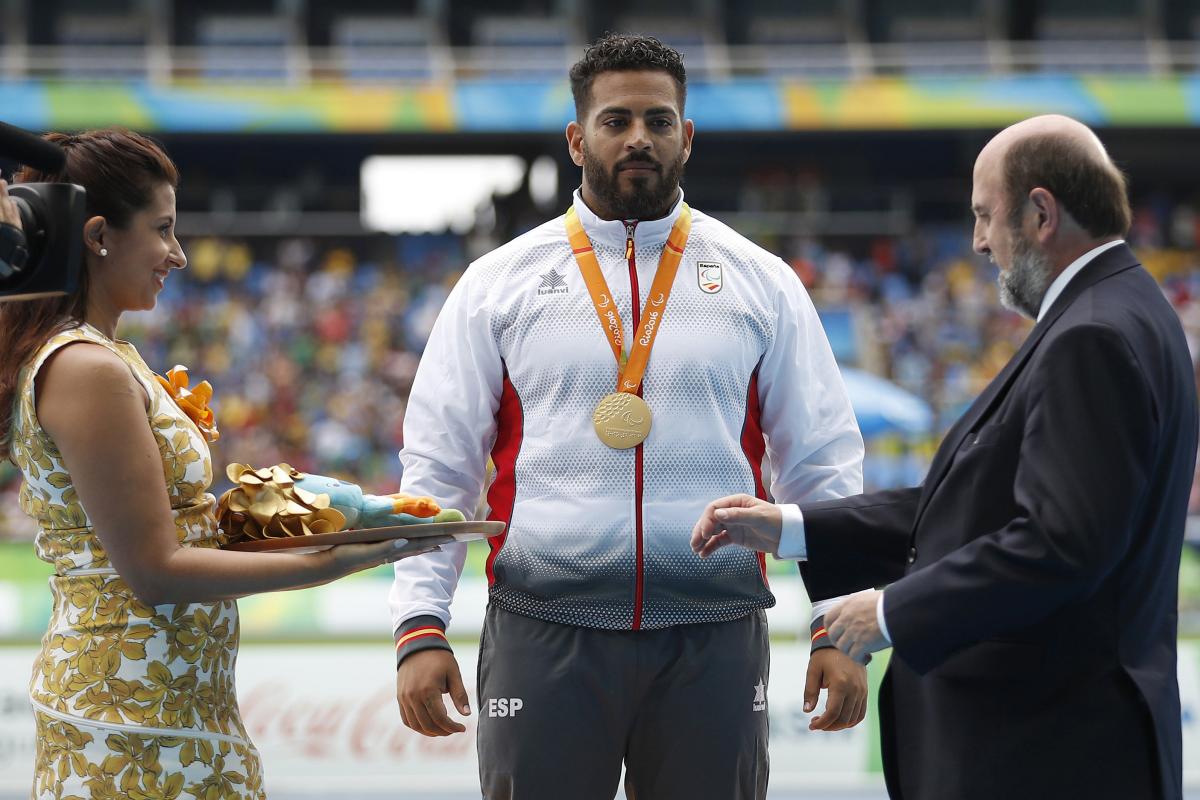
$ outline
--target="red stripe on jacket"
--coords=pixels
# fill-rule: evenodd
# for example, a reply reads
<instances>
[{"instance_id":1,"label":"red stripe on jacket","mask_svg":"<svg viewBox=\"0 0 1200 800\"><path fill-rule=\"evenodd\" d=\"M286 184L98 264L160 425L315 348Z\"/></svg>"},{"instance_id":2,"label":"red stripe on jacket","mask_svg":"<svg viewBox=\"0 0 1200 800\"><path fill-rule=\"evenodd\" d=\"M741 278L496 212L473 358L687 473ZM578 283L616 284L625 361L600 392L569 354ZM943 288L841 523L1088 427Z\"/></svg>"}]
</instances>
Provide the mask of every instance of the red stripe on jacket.
<instances>
[{"instance_id":1,"label":"red stripe on jacket","mask_svg":"<svg viewBox=\"0 0 1200 800\"><path fill-rule=\"evenodd\" d=\"M497 436L491 455L496 471L496 477L486 495L490 511L488 520L505 522L506 526L504 532L488 539L491 550L486 563L486 570L489 586L495 583L494 563L503 547L509 533L516 493L515 464L520 451L523 435L523 412L520 401L505 366L503 388L497 416Z\"/></svg>"},{"instance_id":2,"label":"red stripe on jacket","mask_svg":"<svg viewBox=\"0 0 1200 800\"><path fill-rule=\"evenodd\" d=\"M761 425L761 409L759 401L758 380L761 361L752 374L747 392L746 413L741 435L741 446L754 478L755 496L764 500L768 499L762 478L762 465L765 452L765 441ZM766 557L764 553L759 553L758 558L760 570L764 583L768 583L766 568Z\"/></svg>"}]
</instances>

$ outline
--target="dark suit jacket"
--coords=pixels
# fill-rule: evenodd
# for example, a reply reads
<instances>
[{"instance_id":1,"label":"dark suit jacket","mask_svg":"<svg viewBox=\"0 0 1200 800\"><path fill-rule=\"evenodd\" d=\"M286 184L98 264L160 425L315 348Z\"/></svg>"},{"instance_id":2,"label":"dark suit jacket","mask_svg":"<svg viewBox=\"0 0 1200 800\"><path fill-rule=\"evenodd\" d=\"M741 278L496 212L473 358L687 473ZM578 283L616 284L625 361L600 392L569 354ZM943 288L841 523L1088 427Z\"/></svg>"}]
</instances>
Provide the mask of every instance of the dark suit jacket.
<instances>
[{"instance_id":1,"label":"dark suit jacket","mask_svg":"<svg viewBox=\"0 0 1200 800\"><path fill-rule=\"evenodd\" d=\"M906 800L1069 797L1124 798L1181 797L1182 749L1176 654L1178 576L1187 505L1197 450L1197 404L1193 369L1180 323L1155 282L1123 244L1099 255L1074 277L1010 362L942 441L923 486L803 506L808 561L802 568L810 595L817 600L887 583L884 610L895 649L879 697L886 779L892 797Z\"/></svg>"}]
</instances>

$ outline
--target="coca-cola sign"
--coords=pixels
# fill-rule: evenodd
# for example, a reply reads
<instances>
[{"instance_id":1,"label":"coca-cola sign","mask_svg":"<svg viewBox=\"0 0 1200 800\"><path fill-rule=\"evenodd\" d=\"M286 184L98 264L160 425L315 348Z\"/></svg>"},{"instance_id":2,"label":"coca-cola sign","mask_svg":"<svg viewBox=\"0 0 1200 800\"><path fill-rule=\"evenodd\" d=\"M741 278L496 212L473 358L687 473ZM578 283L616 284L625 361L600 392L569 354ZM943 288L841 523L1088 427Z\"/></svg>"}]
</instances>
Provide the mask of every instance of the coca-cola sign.
<instances>
[{"instance_id":1,"label":"coca-cola sign","mask_svg":"<svg viewBox=\"0 0 1200 800\"><path fill-rule=\"evenodd\" d=\"M468 727L465 733L436 738L424 737L403 726L396 701L392 655L386 644L377 649L363 646L307 647L295 646L244 647L237 665L238 696L244 725L262 755L268 786L278 786L283 778L292 790L335 778L340 785L384 785L391 775L411 787L414 781L427 780L444 787L478 788L475 748L476 695L473 683L475 647L460 648L457 654L472 702L473 715L462 719L454 710L450 712Z\"/></svg>"}]
</instances>

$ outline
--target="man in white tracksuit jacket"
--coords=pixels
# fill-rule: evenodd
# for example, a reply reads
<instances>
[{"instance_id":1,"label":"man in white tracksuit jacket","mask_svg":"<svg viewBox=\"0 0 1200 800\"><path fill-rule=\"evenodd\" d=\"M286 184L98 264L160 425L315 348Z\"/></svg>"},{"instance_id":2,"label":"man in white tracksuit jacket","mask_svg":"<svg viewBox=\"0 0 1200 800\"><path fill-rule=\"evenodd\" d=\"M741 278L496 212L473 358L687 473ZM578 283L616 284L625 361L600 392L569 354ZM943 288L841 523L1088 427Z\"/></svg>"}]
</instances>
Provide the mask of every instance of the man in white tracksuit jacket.
<instances>
[{"instance_id":1,"label":"man in white tracksuit jacket","mask_svg":"<svg viewBox=\"0 0 1200 800\"><path fill-rule=\"evenodd\" d=\"M761 800L766 793L768 641L763 610L774 604L761 555L731 547L703 561L690 550L691 527L711 498L738 492L767 497L761 470L764 453L771 463L771 492L778 502L810 502L860 493L863 445L844 387L815 309L796 275L785 263L684 202L679 185L694 129L682 116L686 79L679 54L648 37L610 36L595 43L571 72L577 119L566 130L572 155L584 174L569 214L546 223L472 263L445 303L429 339L411 393L404 423L403 492L434 497L445 507L475 509L490 454L497 474L487 493L488 518L508 524L486 560L490 599L480 652L478 741L482 790L488 800L611 800L624 762L630 797ZM390 599L398 658L397 695L405 725L432 737L464 730L444 709L443 692L466 714L469 703L444 632L467 545L450 543L439 552L398 562ZM858 723L865 711L865 672L833 647L814 650L805 700L829 686L830 702L812 727L832 731ZM598 402L617 391L620 352L625 395L640 396L653 423L641 445L600 439L592 418ZM638 348L650 358L641 376L632 374Z\"/></svg>"}]
</instances>

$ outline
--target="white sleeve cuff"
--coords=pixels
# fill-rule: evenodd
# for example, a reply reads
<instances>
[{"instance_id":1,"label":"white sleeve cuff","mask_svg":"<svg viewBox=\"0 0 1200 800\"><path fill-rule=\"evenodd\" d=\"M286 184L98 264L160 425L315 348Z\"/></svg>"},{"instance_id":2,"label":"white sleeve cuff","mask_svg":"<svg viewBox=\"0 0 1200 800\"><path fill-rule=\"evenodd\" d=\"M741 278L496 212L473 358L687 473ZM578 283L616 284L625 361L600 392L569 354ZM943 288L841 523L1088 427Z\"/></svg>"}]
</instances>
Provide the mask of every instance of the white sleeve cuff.
<instances>
[{"instance_id":1,"label":"white sleeve cuff","mask_svg":"<svg viewBox=\"0 0 1200 800\"><path fill-rule=\"evenodd\" d=\"M830 610L845 600L847 596L842 596L820 601L812 602L811 619L814 621L823 616Z\"/></svg>"},{"instance_id":2,"label":"white sleeve cuff","mask_svg":"<svg viewBox=\"0 0 1200 800\"><path fill-rule=\"evenodd\" d=\"M885 592L881 591L878 597L876 611L877 623L884 638L891 646L892 640L886 624L884 609L884 598Z\"/></svg>"},{"instance_id":3,"label":"white sleeve cuff","mask_svg":"<svg viewBox=\"0 0 1200 800\"><path fill-rule=\"evenodd\" d=\"M807 560L807 553L803 515L798 505L792 504L778 504L782 517L782 534L774 557L781 560Z\"/></svg>"}]
</instances>

